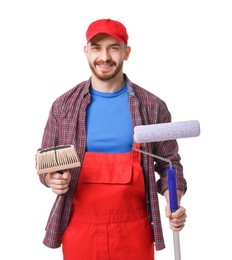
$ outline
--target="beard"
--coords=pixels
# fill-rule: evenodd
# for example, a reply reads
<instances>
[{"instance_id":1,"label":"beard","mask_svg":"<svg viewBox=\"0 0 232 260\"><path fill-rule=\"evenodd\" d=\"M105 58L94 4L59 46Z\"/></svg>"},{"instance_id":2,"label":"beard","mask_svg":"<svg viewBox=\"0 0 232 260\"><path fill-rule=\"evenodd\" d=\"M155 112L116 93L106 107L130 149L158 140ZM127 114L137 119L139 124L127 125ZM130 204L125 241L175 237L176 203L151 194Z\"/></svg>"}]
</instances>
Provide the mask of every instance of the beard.
<instances>
[{"instance_id":1,"label":"beard","mask_svg":"<svg viewBox=\"0 0 232 260\"><path fill-rule=\"evenodd\" d=\"M107 62L100 61L99 62L95 62L94 65L89 62L89 66L92 72L99 80L106 81L110 80L116 77L121 70L122 70L123 66L123 61L121 62L116 66L116 63L111 61L105 61ZM106 71L105 73L104 71L99 73L95 68L96 64L97 65L100 64L108 64L112 66L115 66L115 70L108 72Z\"/></svg>"}]
</instances>

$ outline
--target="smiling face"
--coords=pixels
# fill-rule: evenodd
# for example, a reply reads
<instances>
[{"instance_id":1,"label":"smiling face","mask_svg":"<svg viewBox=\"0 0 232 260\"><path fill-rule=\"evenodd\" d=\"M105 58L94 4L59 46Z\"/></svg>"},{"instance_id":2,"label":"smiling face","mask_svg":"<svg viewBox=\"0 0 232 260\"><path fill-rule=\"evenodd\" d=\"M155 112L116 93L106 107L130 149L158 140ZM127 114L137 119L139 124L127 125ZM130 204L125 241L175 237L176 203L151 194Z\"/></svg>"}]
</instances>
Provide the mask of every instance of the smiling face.
<instances>
[{"instance_id":1,"label":"smiling face","mask_svg":"<svg viewBox=\"0 0 232 260\"><path fill-rule=\"evenodd\" d=\"M99 80L104 81L108 81L124 74L122 72L124 60L128 59L130 52L130 47L126 45L126 44L122 42L118 42L115 38L109 35L105 34L99 34L92 38L84 49L90 68L94 76Z\"/></svg>"}]
</instances>

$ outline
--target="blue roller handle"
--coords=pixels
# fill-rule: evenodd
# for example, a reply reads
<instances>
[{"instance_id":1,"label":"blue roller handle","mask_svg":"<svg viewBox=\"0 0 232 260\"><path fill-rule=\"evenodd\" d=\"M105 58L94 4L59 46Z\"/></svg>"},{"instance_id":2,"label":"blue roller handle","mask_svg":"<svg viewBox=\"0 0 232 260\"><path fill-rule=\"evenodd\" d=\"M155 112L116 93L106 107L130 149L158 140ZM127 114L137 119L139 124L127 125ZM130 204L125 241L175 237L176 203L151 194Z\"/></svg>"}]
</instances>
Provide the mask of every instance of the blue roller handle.
<instances>
[{"instance_id":1,"label":"blue roller handle","mask_svg":"<svg viewBox=\"0 0 232 260\"><path fill-rule=\"evenodd\" d=\"M177 196L176 181L176 171L174 167L172 167L172 170L169 166L167 169L168 181L169 196L170 204L170 208L171 212L175 212L178 208L178 200Z\"/></svg>"}]
</instances>

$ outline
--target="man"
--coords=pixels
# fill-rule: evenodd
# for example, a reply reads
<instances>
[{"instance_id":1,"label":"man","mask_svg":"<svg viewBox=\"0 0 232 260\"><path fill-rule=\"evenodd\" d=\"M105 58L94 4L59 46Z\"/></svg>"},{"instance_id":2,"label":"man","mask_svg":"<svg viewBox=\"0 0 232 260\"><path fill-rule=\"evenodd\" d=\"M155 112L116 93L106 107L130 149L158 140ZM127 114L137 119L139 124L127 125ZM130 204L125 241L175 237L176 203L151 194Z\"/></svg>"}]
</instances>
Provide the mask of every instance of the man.
<instances>
[{"instance_id":1,"label":"man","mask_svg":"<svg viewBox=\"0 0 232 260\"><path fill-rule=\"evenodd\" d=\"M164 195L167 201L166 215L169 219L170 227L175 231L180 231L184 226L186 219L186 209L180 206L176 212L171 214L169 207L166 169L168 163L158 160L154 161L153 157L138 153L133 148L133 130L135 125L157 124L171 121L171 116L164 101L142 88L131 82L123 72L124 61L128 60L131 50L127 44L128 36L125 26L116 20L102 19L91 23L86 32L87 44L84 49L92 74L89 80L81 83L61 96L53 103L44 132L41 149L61 145L74 144L81 163L81 167L68 170L62 174L54 172L40 175L40 181L58 195L53 207L47 224L44 244L49 247L56 248L62 244L64 259L69 260L117 259L128 260L154 259L154 248L159 251L165 247L162 231L158 199L158 193ZM177 172L177 186L179 203L186 190L186 182L183 176L183 170L178 152L178 146L176 141L166 141L141 145L141 148L154 154L170 159ZM160 177L156 182L154 171L158 173Z\"/></svg>"}]
</instances>

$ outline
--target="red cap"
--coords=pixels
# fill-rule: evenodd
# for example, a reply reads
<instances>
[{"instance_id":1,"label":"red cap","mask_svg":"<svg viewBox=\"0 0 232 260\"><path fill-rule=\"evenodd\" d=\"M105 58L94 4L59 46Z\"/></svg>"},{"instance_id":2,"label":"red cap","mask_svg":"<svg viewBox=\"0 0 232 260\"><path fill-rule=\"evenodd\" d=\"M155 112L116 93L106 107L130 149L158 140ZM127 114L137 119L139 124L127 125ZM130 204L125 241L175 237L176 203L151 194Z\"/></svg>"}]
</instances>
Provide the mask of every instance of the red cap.
<instances>
[{"instance_id":1,"label":"red cap","mask_svg":"<svg viewBox=\"0 0 232 260\"><path fill-rule=\"evenodd\" d=\"M89 25L89 26L86 32L86 38L88 43L91 39L92 38L98 34L103 33L110 35L117 39L120 42L124 42L126 45L128 40L128 35L125 26L121 23L120 22L109 19L102 19L95 21Z\"/></svg>"}]
</instances>

